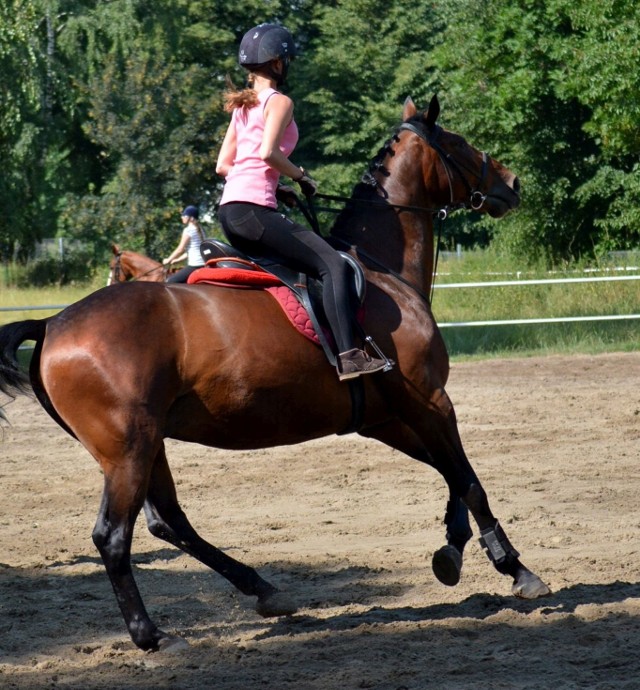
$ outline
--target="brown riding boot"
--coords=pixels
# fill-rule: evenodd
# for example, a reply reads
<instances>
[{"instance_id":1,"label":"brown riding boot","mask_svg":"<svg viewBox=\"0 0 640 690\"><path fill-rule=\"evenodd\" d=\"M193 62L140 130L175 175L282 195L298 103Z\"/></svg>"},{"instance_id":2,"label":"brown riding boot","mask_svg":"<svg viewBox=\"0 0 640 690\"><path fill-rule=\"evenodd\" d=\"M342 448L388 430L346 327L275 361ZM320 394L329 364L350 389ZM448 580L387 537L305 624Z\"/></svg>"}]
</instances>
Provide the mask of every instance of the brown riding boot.
<instances>
[{"instance_id":1,"label":"brown riding boot","mask_svg":"<svg viewBox=\"0 0 640 690\"><path fill-rule=\"evenodd\" d=\"M388 366L388 362L384 360L372 357L363 350L357 348L338 354L337 370L340 381L347 380L365 374L375 373L383 370Z\"/></svg>"}]
</instances>

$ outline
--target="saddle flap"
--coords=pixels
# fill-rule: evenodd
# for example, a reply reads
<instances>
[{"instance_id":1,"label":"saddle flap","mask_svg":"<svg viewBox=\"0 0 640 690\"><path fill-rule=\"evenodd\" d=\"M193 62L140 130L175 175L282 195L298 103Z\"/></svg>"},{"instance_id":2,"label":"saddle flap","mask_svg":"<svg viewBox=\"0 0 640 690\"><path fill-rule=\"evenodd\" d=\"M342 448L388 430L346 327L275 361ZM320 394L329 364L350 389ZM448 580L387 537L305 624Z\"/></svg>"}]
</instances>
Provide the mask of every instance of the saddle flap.
<instances>
[{"instance_id":1,"label":"saddle flap","mask_svg":"<svg viewBox=\"0 0 640 690\"><path fill-rule=\"evenodd\" d=\"M192 283L199 282L201 273L208 271L244 272L248 270L264 280L275 277L291 292L302 307L306 316L304 322L309 321L315 334L314 340L321 345L329 362L336 366L335 343L330 333L325 331L326 318L322 304L322 287L320 281L270 258L260 257L252 257L228 244L216 239L207 239L201 245L201 253L207 266L192 273L187 282ZM356 259L341 251L337 252L350 268L353 277L352 286L352 318L358 323L357 307L363 307L366 282L362 268ZM299 330L303 331L291 316L290 309L283 305L286 313ZM212 275L206 277L202 276L203 282L213 282L217 279ZM239 281L228 280L232 283L243 283L242 277ZM262 281L257 281L246 281L254 285ZM277 298L280 293L272 291L273 296Z\"/></svg>"}]
</instances>

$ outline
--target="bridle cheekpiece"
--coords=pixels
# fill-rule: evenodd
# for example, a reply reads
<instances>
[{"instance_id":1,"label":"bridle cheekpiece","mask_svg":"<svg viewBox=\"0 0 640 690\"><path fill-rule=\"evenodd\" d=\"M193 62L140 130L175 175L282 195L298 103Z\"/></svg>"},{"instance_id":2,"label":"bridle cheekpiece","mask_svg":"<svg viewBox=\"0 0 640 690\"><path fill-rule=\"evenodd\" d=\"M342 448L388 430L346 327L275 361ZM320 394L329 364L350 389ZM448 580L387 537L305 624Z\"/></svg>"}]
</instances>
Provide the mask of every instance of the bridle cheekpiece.
<instances>
[{"instance_id":1,"label":"bridle cheekpiece","mask_svg":"<svg viewBox=\"0 0 640 690\"><path fill-rule=\"evenodd\" d=\"M450 202L449 209L468 208L477 211L481 209L486 199L486 195L480 190L486 178L488 167L488 154L482 150L482 166L476 187L471 185L464 171L475 177L475 172L471 170L464 164L454 159L448 152L443 149L438 140L442 129L439 125L435 125L430 129L425 125L414 120L409 120L402 123L398 129L398 132L405 130L415 134L428 144L438 154L446 173L450 191ZM469 199L468 203L454 204L452 171L458 174L467 188Z\"/></svg>"}]
</instances>

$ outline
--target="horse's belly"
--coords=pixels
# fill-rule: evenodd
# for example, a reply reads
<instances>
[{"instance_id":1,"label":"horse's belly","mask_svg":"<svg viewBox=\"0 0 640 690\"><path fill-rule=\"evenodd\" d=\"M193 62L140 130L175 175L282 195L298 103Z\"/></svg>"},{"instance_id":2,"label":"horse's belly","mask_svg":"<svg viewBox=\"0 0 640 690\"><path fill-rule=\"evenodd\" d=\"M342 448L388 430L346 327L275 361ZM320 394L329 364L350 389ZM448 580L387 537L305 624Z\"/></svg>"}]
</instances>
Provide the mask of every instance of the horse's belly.
<instances>
[{"instance_id":1,"label":"horse's belly","mask_svg":"<svg viewBox=\"0 0 640 690\"><path fill-rule=\"evenodd\" d=\"M225 372L207 385L199 384L194 391L176 400L169 412L166 435L173 438L229 449L247 449L296 443L338 432L346 428L351 419L352 409L348 386L338 381L335 369L322 357L273 358L279 360L257 360L255 369L244 370L244 375L236 378Z\"/></svg>"}]
</instances>

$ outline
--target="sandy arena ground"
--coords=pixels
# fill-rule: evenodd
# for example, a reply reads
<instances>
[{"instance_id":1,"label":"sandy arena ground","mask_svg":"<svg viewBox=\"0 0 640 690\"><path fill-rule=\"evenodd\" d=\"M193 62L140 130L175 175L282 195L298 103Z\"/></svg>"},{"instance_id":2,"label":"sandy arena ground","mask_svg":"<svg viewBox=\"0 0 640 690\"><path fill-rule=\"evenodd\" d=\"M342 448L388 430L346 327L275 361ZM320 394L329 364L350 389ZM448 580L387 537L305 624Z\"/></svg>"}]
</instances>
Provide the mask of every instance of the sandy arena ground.
<instances>
[{"instance_id":1,"label":"sandy arena ground","mask_svg":"<svg viewBox=\"0 0 640 690\"><path fill-rule=\"evenodd\" d=\"M465 448L488 493L492 507L523 559L554 590L552 596L532 602L516 600L510 593L511 582L493 569L474 538L467 548L461 584L449 589L435 580L430 565L432 552L444 543L445 485L437 473L381 445L353 436L252 453L230 453L169 441L169 454L183 507L201 534L293 595L302 607L297 616L264 621L253 611L253 603L215 573L148 534L141 520L134 539L134 568L150 614L162 627L186 638L189 648L172 654L144 654L131 644L91 536L102 488L100 471L85 450L53 423L35 401L22 397L5 408L12 424L0 438L0 688L147 688L249 690L256 688L416 690L637 689L640 683L640 353L610 355L516 359L454 364L448 390L455 403Z\"/></svg>"}]
</instances>

